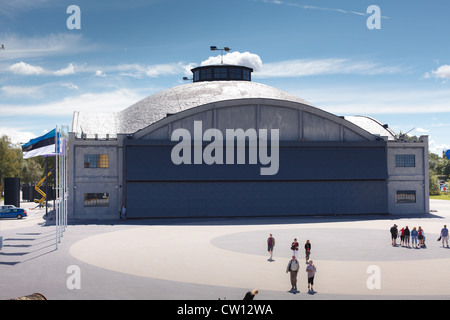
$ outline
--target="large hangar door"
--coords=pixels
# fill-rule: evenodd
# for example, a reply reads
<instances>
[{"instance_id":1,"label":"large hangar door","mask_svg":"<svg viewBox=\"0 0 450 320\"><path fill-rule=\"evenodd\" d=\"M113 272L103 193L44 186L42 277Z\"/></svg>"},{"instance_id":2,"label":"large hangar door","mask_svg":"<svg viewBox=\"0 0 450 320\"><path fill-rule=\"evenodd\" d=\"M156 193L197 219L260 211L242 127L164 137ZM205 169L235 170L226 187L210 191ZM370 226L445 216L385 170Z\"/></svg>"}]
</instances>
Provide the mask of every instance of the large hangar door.
<instances>
[{"instance_id":1,"label":"large hangar door","mask_svg":"<svg viewBox=\"0 0 450 320\"><path fill-rule=\"evenodd\" d=\"M127 213L129 218L198 217L225 217L332 214L387 214L387 187L386 146L384 142L308 143L304 142L279 146L279 169L276 175L264 176L260 175L261 164L212 164L185 164L175 165L171 159L171 152L174 144L148 141L130 140L125 144L125 180Z\"/></svg>"}]
</instances>

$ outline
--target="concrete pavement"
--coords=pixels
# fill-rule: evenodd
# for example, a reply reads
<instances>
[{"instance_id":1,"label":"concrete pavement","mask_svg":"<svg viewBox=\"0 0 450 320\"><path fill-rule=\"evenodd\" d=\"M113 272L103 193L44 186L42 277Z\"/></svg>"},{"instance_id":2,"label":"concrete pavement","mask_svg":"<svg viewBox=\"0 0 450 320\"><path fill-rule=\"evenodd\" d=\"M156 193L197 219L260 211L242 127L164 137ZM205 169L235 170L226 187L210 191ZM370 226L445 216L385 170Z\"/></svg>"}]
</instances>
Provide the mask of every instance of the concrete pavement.
<instances>
[{"instance_id":1,"label":"concrete pavement","mask_svg":"<svg viewBox=\"0 0 450 320\"><path fill-rule=\"evenodd\" d=\"M450 249L442 248L442 244L436 240L443 225L449 226L450 201L431 200L432 213L425 216L369 216L270 218L247 219L138 220L102 222L88 221L69 224L56 250L55 242L56 236L53 220L42 220L43 212L29 211L29 218L22 220L0 220L0 233L4 238L4 246L0 254L0 300L40 292L49 299L175 299L191 300L223 298L241 300L248 289L259 288L258 300L335 299L450 299ZM391 246L389 229L395 223L399 226L422 227L427 237L425 250ZM298 293L291 294L289 276L284 272L291 255L289 247L294 237L298 239L300 246L299 260L302 266L298 278ZM314 296L307 293L306 268L302 248L307 238L312 244L312 258L317 268ZM273 262L267 261L266 240L271 232L276 239ZM76 282L80 288L73 288Z\"/></svg>"}]
</instances>

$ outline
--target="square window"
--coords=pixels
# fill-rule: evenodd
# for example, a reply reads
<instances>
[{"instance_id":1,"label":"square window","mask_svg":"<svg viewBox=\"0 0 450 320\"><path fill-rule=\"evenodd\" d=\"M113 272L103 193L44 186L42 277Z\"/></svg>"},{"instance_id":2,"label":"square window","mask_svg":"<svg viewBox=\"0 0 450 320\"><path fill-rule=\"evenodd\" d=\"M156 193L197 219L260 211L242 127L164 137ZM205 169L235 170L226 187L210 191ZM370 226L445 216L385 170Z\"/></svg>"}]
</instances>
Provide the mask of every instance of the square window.
<instances>
[{"instance_id":1,"label":"square window","mask_svg":"<svg viewBox=\"0 0 450 320\"><path fill-rule=\"evenodd\" d=\"M395 158L395 166L398 167L415 167L415 155L407 154L403 154L399 155L396 155Z\"/></svg>"},{"instance_id":2,"label":"square window","mask_svg":"<svg viewBox=\"0 0 450 320\"><path fill-rule=\"evenodd\" d=\"M87 207L108 207L109 205L109 193L85 193L84 196L84 206Z\"/></svg>"},{"instance_id":3,"label":"square window","mask_svg":"<svg viewBox=\"0 0 450 320\"><path fill-rule=\"evenodd\" d=\"M403 190L401 191L397 191L396 194L396 203L416 203L416 191L414 190Z\"/></svg>"},{"instance_id":4,"label":"square window","mask_svg":"<svg viewBox=\"0 0 450 320\"><path fill-rule=\"evenodd\" d=\"M84 155L84 168L109 168L109 156L105 154L102 154L98 155Z\"/></svg>"}]
</instances>

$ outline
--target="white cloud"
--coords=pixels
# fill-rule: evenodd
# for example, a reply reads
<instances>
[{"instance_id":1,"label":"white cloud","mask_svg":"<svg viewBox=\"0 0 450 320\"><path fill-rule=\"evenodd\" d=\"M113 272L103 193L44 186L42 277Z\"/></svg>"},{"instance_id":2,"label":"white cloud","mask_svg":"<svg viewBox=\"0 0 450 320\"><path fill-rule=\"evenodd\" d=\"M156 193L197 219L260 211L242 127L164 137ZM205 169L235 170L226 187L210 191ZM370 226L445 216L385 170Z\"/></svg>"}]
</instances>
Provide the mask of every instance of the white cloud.
<instances>
[{"instance_id":1,"label":"white cloud","mask_svg":"<svg viewBox=\"0 0 450 320\"><path fill-rule=\"evenodd\" d=\"M83 112L96 112L100 113L105 112L109 113L122 110L145 97L139 93L138 90L118 89L118 90L100 93L85 93L80 95L67 97L61 100L46 103L25 105L14 105L0 104L0 114L4 117L11 116L23 117L23 115L32 116L57 117L65 116L70 118L75 110Z\"/></svg>"},{"instance_id":2,"label":"white cloud","mask_svg":"<svg viewBox=\"0 0 450 320\"><path fill-rule=\"evenodd\" d=\"M427 129L422 128L418 127L419 128L415 128L415 131L420 134L427 133L430 131Z\"/></svg>"},{"instance_id":3,"label":"white cloud","mask_svg":"<svg viewBox=\"0 0 450 320\"><path fill-rule=\"evenodd\" d=\"M23 62L19 62L10 66L9 68L13 73L23 75L41 75L45 73L47 72L41 67L37 66L33 66L29 64Z\"/></svg>"},{"instance_id":4,"label":"white cloud","mask_svg":"<svg viewBox=\"0 0 450 320\"><path fill-rule=\"evenodd\" d=\"M450 113L450 90L413 90L409 88L404 89L380 87L367 87L354 85L353 87L335 85L337 86L323 88L309 87L304 87L292 90L291 93L300 97L310 102L316 107L338 115L373 114L403 114L407 115L414 114L439 113Z\"/></svg>"},{"instance_id":5,"label":"white cloud","mask_svg":"<svg viewBox=\"0 0 450 320\"><path fill-rule=\"evenodd\" d=\"M68 83L62 83L61 86L67 88L71 90L79 90L79 87L74 84L70 82Z\"/></svg>"},{"instance_id":6,"label":"white cloud","mask_svg":"<svg viewBox=\"0 0 450 320\"><path fill-rule=\"evenodd\" d=\"M106 77L106 75L103 71L99 70L98 69L95 73L95 76L102 77Z\"/></svg>"},{"instance_id":7,"label":"white cloud","mask_svg":"<svg viewBox=\"0 0 450 320\"><path fill-rule=\"evenodd\" d=\"M62 76L75 74L75 66L71 63L65 68L60 69L55 71L47 70L39 66L35 66L22 61L9 66L9 70L15 74L24 75L49 75Z\"/></svg>"},{"instance_id":8,"label":"white cloud","mask_svg":"<svg viewBox=\"0 0 450 320\"><path fill-rule=\"evenodd\" d=\"M223 55L223 63L225 64L246 66L254 69L255 72L261 70L262 65L262 61L260 57L256 54L251 53L249 52L245 52L241 53L237 51ZM210 65L221 64L222 56L218 55L219 56L209 57L208 59L201 62L201 66Z\"/></svg>"},{"instance_id":9,"label":"white cloud","mask_svg":"<svg viewBox=\"0 0 450 320\"><path fill-rule=\"evenodd\" d=\"M262 0L262 2L270 3L278 5L283 5L292 7L296 7L301 9L310 10L316 10L325 11L336 12L344 14L352 14L362 16L366 16L367 14L366 12L362 12L351 10L346 10L339 8L322 7L310 5L306 5L298 3L282 1L278 0ZM389 17L385 16L381 16L381 18L385 19L389 19Z\"/></svg>"},{"instance_id":10,"label":"white cloud","mask_svg":"<svg viewBox=\"0 0 450 320\"><path fill-rule=\"evenodd\" d=\"M433 77L441 79L450 79L450 65L443 65L441 66L435 70L431 71L431 73L427 73L423 76L426 78L430 78Z\"/></svg>"},{"instance_id":11,"label":"white cloud","mask_svg":"<svg viewBox=\"0 0 450 320\"><path fill-rule=\"evenodd\" d=\"M75 74L75 69L72 63L71 63L65 68L61 69L54 72L52 73L57 76L61 76Z\"/></svg>"},{"instance_id":12,"label":"white cloud","mask_svg":"<svg viewBox=\"0 0 450 320\"><path fill-rule=\"evenodd\" d=\"M254 78L292 77L296 77L320 75L341 74L363 74L367 75L386 74L392 74L402 71L402 68L397 66L389 67L379 65L381 64L368 61L354 61L349 59L339 58L329 58L327 59L299 59L268 63L264 63L260 71L254 74Z\"/></svg>"},{"instance_id":13,"label":"white cloud","mask_svg":"<svg viewBox=\"0 0 450 320\"><path fill-rule=\"evenodd\" d=\"M6 135L10 138L12 143L15 144L23 144L36 137L36 135L30 132L25 129L12 127L6 127L0 126L0 136Z\"/></svg>"},{"instance_id":14,"label":"white cloud","mask_svg":"<svg viewBox=\"0 0 450 320\"><path fill-rule=\"evenodd\" d=\"M96 48L96 45L93 45L83 40L82 35L66 33L50 34L45 36L35 37L26 37L5 33L0 33L1 43L5 45L5 50L2 50L2 60L11 60L24 59L34 57L44 57L58 55L64 55L68 53L74 54L80 52L90 51Z\"/></svg>"},{"instance_id":15,"label":"white cloud","mask_svg":"<svg viewBox=\"0 0 450 320\"><path fill-rule=\"evenodd\" d=\"M41 87L39 86L30 86L26 87L20 86L4 86L0 88L1 92L6 96L11 97L25 97L23 96L32 97L42 97Z\"/></svg>"},{"instance_id":16,"label":"white cloud","mask_svg":"<svg viewBox=\"0 0 450 320\"><path fill-rule=\"evenodd\" d=\"M438 155L442 155L442 151L445 150L449 150L450 148L450 144L442 143L444 144L439 144L434 141L436 140L430 139L429 142L429 152L434 153Z\"/></svg>"}]
</instances>

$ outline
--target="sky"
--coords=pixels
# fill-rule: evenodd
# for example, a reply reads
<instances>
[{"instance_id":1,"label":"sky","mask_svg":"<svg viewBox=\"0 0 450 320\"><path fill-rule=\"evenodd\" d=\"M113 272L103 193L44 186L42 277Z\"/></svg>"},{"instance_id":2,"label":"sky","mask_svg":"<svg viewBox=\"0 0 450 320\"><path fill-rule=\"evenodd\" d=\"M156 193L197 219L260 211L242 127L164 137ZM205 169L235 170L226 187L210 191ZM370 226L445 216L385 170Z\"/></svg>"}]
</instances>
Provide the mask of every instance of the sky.
<instances>
[{"instance_id":1,"label":"sky","mask_svg":"<svg viewBox=\"0 0 450 320\"><path fill-rule=\"evenodd\" d=\"M7 134L14 143L24 143L51 130L56 126L67 125L71 129L73 112L118 112L148 96L172 87L185 84L183 77L191 77L190 68L220 61L220 52L208 49L212 46L232 48L223 58L225 63L246 65L254 69L252 80L289 92L307 101L316 107L337 115L367 115L387 124L396 133L407 132L411 135L428 135L430 151L441 155L443 150L450 149L450 43L450 4L448 0L417 1L393 0L131 0L124 1L111 0L0 0L0 44L5 46L0 51L0 135Z\"/></svg>"}]
</instances>

